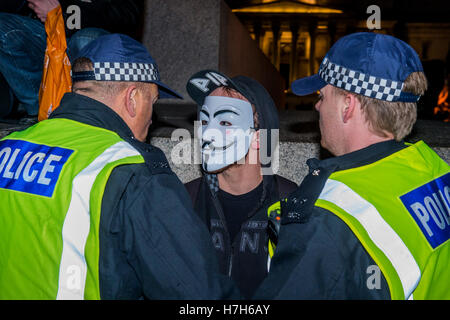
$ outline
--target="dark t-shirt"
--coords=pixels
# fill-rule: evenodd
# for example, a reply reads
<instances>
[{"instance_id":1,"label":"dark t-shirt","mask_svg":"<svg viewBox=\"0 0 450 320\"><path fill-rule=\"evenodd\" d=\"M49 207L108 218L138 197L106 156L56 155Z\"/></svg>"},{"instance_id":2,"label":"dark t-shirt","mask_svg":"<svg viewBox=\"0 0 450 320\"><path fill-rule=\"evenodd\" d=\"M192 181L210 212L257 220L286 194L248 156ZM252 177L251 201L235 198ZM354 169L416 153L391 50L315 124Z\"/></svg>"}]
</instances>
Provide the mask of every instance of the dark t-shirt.
<instances>
[{"instance_id":1,"label":"dark t-shirt","mask_svg":"<svg viewBox=\"0 0 450 320\"><path fill-rule=\"evenodd\" d=\"M209 228L211 236L219 261L221 272L231 277L237 285L245 298L250 299L267 274L267 261L268 257L267 242L267 207L281 198L283 198L296 189L296 184L279 176L264 176L263 183L247 194L234 196L213 188L218 185L217 180L212 176L205 175L204 177L192 181L185 185L195 206L196 211ZM234 239L230 240L230 232Z\"/></svg>"},{"instance_id":2,"label":"dark t-shirt","mask_svg":"<svg viewBox=\"0 0 450 320\"><path fill-rule=\"evenodd\" d=\"M226 192L220 189L219 188L218 197L223 209L226 222L227 229L230 235L230 238L232 242L239 231L243 223L248 219L249 215L255 208L261 198L262 193L263 189L263 183L261 182L256 188L249 192L245 194L239 195L234 195Z\"/></svg>"},{"instance_id":3,"label":"dark t-shirt","mask_svg":"<svg viewBox=\"0 0 450 320\"><path fill-rule=\"evenodd\" d=\"M259 183L261 184L248 193L240 195L233 195L222 190L218 190L218 198L221 204L225 218L226 228L229 234L232 248L235 247L233 260L233 271L231 276L236 283L245 298L250 298L263 279L266 275L265 265L261 263L261 255L264 249L259 246L254 248L255 252L246 247L244 239L255 239L255 235L259 240L261 229L253 229L247 225L250 214L254 214L254 211L261 199L263 188L263 183ZM239 252L237 257L235 249Z\"/></svg>"}]
</instances>

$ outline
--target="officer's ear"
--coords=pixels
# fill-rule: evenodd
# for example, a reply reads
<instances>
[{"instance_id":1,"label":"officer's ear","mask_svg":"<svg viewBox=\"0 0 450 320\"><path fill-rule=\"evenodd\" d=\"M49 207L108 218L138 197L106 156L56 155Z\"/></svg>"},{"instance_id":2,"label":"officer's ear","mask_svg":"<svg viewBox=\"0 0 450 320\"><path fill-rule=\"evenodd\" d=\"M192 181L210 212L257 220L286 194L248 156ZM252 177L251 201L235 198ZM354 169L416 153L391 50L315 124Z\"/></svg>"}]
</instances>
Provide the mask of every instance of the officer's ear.
<instances>
[{"instance_id":1,"label":"officer's ear","mask_svg":"<svg viewBox=\"0 0 450 320\"><path fill-rule=\"evenodd\" d=\"M126 111L130 117L134 118L136 115L136 106L137 108L136 99L137 87L134 85L130 85L132 86L127 87L125 94L125 107Z\"/></svg>"},{"instance_id":2,"label":"officer's ear","mask_svg":"<svg viewBox=\"0 0 450 320\"><path fill-rule=\"evenodd\" d=\"M343 97L343 105L341 111L342 116L342 120L345 124L346 123L354 116L359 101L357 100L356 96L350 93L346 93Z\"/></svg>"}]
</instances>

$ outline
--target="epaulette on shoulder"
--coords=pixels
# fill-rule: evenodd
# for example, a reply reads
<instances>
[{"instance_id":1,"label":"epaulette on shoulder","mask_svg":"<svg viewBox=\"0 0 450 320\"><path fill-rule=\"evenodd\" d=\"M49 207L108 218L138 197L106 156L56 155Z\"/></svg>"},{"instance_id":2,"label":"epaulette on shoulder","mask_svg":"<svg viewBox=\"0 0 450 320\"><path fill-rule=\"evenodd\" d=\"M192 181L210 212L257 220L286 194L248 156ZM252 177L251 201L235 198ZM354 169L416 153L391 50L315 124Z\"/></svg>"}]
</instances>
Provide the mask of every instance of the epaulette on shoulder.
<instances>
[{"instance_id":1,"label":"epaulette on shoulder","mask_svg":"<svg viewBox=\"0 0 450 320\"><path fill-rule=\"evenodd\" d=\"M154 174L158 174L162 173L173 174L167 159L163 151L157 147L153 146L149 144L138 142L131 143L140 153L144 159L146 165L150 171Z\"/></svg>"},{"instance_id":2,"label":"epaulette on shoulder","mask_svg":"<svg viewBox=\"0 0 450 320\"><path fill-rule=\"evenodd\" d=\"M308 221L311 215L315 203L321 192L326 181L333 170L319 167L310 168L311 172L306 176L298 188L287 197L285 201L281 202L281 209L282 215L281 220L281 224L300 223L304 223Z\"/></svg>"}]
</instances>

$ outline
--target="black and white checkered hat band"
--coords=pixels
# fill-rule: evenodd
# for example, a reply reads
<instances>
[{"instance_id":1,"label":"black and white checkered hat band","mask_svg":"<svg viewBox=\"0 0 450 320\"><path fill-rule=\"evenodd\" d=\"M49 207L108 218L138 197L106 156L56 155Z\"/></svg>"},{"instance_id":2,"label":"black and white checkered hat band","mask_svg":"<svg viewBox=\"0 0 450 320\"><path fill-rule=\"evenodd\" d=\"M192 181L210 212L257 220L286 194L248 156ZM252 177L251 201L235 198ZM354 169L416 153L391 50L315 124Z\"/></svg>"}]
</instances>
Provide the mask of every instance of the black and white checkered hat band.
<instances>
[{"instance_id":1,"label":"black and white checkered hat band","mask_svg":"<svg viewBox=\"0 0 450 320\"><path fill-rule=\"evenodd\" d=\"M157 69L156 65L147 63L130 63L108 62L94 62L94 68L95 80L100 81L132 81L139 82L158 81L160 80L159 73Z\"/></svg>"},{"instance_id":2,"label":"black and white checkered hat band","mask_svg":"<svg viewBox=\"0 0 450 320\"><path fill-rule=\"evenodd\" d=\"M373 98L389 101L398 101L402 93L403 82L395 81L381 78L365 74L361 72L352 70L331 62L327 57L325 57L319 69L319 76L325 81L330 84L345 90Z\"/></svg>"}]
</instances>

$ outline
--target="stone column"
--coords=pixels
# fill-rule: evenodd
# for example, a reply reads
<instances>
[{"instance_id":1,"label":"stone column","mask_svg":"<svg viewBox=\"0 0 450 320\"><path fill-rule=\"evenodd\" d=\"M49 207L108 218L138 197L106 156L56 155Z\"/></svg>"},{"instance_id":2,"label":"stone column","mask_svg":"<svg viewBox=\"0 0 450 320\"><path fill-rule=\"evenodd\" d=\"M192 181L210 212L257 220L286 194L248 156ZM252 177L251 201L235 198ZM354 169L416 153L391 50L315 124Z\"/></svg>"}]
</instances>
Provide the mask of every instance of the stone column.
<instances>
[{"instance_id":1,"label":"stone column","mask_svg":"<svg viewBox=\"0 0 450 320\"><path fill-rule=\"evenodd\" d=\"M279 45L278 45L280 34L280 26L279 22L272 22L273 41L272 46L272 50L273 54L272 59L272 64L277 68L275 69L279 70Z\"/></svg>"},{"instance_id":2,"label":"stone column","mask_svg":"<svg viewBox=\"0 0 450 320\"><path fill-rule=\"evenodd\" d=\"M292 36L291 41L291 46L290 67L290 76L289 83L292 83L297 77L297 69L298 64L297 49L297 45L299 33L299 28L298 24L294 23L290 23L290 28Z\"/></svg>"},{"instance_id":3,"label":"stone column","mask_svg":"<svg viewBox=\"0 0 450 320\"><path fill-rule=\"evenodd\" d=\"M258 22L260 21L257 21L253 22L253 29L255 37L255 41L258 47L261 49L261 38L263 35L262 31L263 32L264 32L261 27L261 24Z\"/></svg>"},{"instance_id":4,"label":"stone column","mask_svg":"<svg viewBox=\"0 0 450 320\"><path fill-rule=\"evenodd\" d=\"M330 38L330 48L335 43L336 39L336 29L337 31L336 21L330 21L328 24L328 31Z\"/></svg>"},{"instance_id":5,"label":"stone column","mask_svg":"<svg viewBox=\"0 0 450 320\"><path fill-rule=\"evenodd\" d=\"M263 54L269 55L265 52L264 51L264 46L265 34L266 32L263 27L261 27L260 33L260 37L259 48L265 53Z\"/></svg>"},{"instance_id":6,"label":"stone column","mask_svg":"<svg viewBox=\"0 0 450 320\"><path fill-rule=\"evenodd\" d=\"M310 48L309 53L310 71L310 75L313 75L315 72L315 43L316 37L317 21L311 21L308 26L308 29L310 37Z\"/></svg>"}]
</instances>

